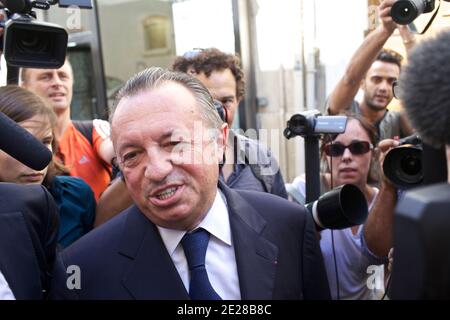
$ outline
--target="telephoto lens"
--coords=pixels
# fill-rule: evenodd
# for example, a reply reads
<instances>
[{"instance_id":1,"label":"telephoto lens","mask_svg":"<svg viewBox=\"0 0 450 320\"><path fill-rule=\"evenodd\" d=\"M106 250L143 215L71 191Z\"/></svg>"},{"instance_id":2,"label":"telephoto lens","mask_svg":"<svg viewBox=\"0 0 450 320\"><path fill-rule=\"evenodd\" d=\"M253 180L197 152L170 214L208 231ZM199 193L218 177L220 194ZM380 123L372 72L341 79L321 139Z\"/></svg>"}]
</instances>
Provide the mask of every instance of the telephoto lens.
<instances>
[{"instance_id":1,"label":"telephoto lens","mask_svg":"<svg viewBox=\"0 0 450 320\"><path fill-rule=\"evenodd\" d=\"M394 4L391 9L391 16L393 20L397 23L402 25L406 25L413 22L417 17L423 13L425 13L433 11L435 6L435 0L397 0Z\"/></svg>"},{"instance_id":2,"label":"telephoto lens","mask_svg":"<svg viewBox=\"0 0 450 320\"><path fill-rule=\"evenodd\" d=\"M418 186L422 184L424 175L423 173L422 154L423 154L421 140L417 136L413 135L399 141L400 145L387 153L383 163L383 171L385 176L399 189L407 189Z\"/></svg>"},{"instance_id":3,"label":"telephoto lens","mask_svg":"<svg viewBox=\"0 0 450 320\"><path fill-rule=\"evenodd\" d=\"M359 188L351 184L345 184L334 189L322 195L317 201L307 204L306 207L312 215L318 231L325 229L343 229L364 223L368 215L368 208L365 196Z\"/></svg>"}]
</instances>

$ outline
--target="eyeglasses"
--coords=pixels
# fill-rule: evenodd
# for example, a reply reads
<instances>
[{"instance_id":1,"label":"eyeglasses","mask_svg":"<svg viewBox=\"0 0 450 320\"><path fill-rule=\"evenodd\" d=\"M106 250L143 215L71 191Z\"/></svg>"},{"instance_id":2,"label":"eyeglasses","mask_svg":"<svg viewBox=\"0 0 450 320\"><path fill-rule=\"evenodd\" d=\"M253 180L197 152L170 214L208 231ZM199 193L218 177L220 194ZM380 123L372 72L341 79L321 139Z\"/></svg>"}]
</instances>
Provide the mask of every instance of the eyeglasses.
<instances>
[{"instance_id":1,"label":"eyeglasses","mask_svg":"<svg viewBox=\"0 0 450 320\"><path fill-rule=\"evenodd\" d=\"M339 142L332 143L327 145L324 147L324 151L327 156L335 157L342 156L347 148L348 148L350 152L354 155L361 155L366 153L373 149L373 145L370 143L366 141L355 141L347 145L347 146Z\"/></svg>"}]
</instances>

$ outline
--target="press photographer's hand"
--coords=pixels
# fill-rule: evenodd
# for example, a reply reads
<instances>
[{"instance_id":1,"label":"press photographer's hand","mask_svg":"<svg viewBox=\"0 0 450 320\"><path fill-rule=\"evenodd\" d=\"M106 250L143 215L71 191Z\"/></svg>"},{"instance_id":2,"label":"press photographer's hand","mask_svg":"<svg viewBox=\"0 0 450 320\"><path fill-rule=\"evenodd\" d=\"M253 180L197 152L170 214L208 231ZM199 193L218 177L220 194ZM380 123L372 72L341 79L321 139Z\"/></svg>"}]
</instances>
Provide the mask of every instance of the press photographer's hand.
<instances>
[{"instance_id":1,"label":"press photographer's hand","mask_svg":"<svg viewBox=\"0 0 450 320\"><path fill-rule=\"evenodd\" d=\"M379 153L380 151L379 158L380 168L383 168L383 165L386 154L392 149L398 146L399 144L400 143L396 140L392 139L385 139L381 141L380 141L378 145ZM383 172L384 171L380 169L382 177L381 181L383 185L387 186L391 186L393 187L392 183L386 178Z\"/></svg>"},{"instance_id":2,"label":"press photographer's hand","mask_svg":"<svg viewBox=\"0 0 450 320\"><path fill-rule=\"evenodd\" d=\"M393 20L391 16L391 9L396 0L386 0L382 1L378 8L379 12L379 18L383 27L387 32L391 33L396 29L397 25Z\"/></svg>"}]
</instances>

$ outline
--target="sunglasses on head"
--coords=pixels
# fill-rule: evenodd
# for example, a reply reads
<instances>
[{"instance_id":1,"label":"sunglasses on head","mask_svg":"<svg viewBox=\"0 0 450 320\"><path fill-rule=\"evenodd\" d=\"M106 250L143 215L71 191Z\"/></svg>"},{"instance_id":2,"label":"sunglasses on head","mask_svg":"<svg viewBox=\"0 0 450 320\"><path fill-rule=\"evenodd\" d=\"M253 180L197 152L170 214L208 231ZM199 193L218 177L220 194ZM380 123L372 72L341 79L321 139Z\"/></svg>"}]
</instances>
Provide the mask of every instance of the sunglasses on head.
<instances>
[{"instance_id":1,"label":"sunglasses on head","mask_svg":"<svg viewBox=\"0 0 450 320\"><path fill-rule=\"evenodd\" d=\"M188 59L192 59L194 58L202 52L206 50L202 48L195 48L191 50L184 53L183 56L184 58Z\"/></svg>"},{"instance_id":2,"label":"sunglasses on head","mask_svg":"<svg viewBox=\"0 0 450 320\"><path fill-rule=\"evenodd\" d=\"M347 146L339 142L332 143L325 146L324 150L326 155L329 156L333 157L342 156L344 153L346 148L348 148L350 152L354 155L361 155L366 153L373 149L373 145L370 143L366 141L355 141L347 145Z\"/></svg>"}]
</instances>

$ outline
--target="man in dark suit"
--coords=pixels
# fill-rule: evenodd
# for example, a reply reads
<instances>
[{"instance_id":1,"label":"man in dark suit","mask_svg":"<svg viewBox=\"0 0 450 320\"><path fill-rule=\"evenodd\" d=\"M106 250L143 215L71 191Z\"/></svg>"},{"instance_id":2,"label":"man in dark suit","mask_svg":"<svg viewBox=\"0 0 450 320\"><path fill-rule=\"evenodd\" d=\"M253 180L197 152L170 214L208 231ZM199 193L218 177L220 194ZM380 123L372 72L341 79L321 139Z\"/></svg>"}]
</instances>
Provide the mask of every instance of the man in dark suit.
<instances>
[{"instance_id":1,"label":"man in dark suit","mask_svg":"<svg viewBox=\"0 0 450 320\"><path fill-rule=\"evenodd\" d=\"M58 228L58 214L53 199L42 185L19 185L7 183L0 183L0 298L5 299L44 299L50 283L50 274L55 258Z\"/></svg>"},{"instance_id":2,"label":"man in dark suit","mask_svg":"<svg viewBox=\"0 0 450 320\"><path fill-rule=\"evenodd\" d=\"M58 299L314 299L329 299L329 289L321 254L312 219L305 209L281 198L264 193L232 190L219 181L219 163L222 161L228 133L228 125L222 122L214 107L212 97L201 83L188 75L151 67L130 79L119 94L117 106L111 116L112 138L124 179L135 205L93 231L62 252L56 262L51 297Z\"/></svg>"}]
</instances>

